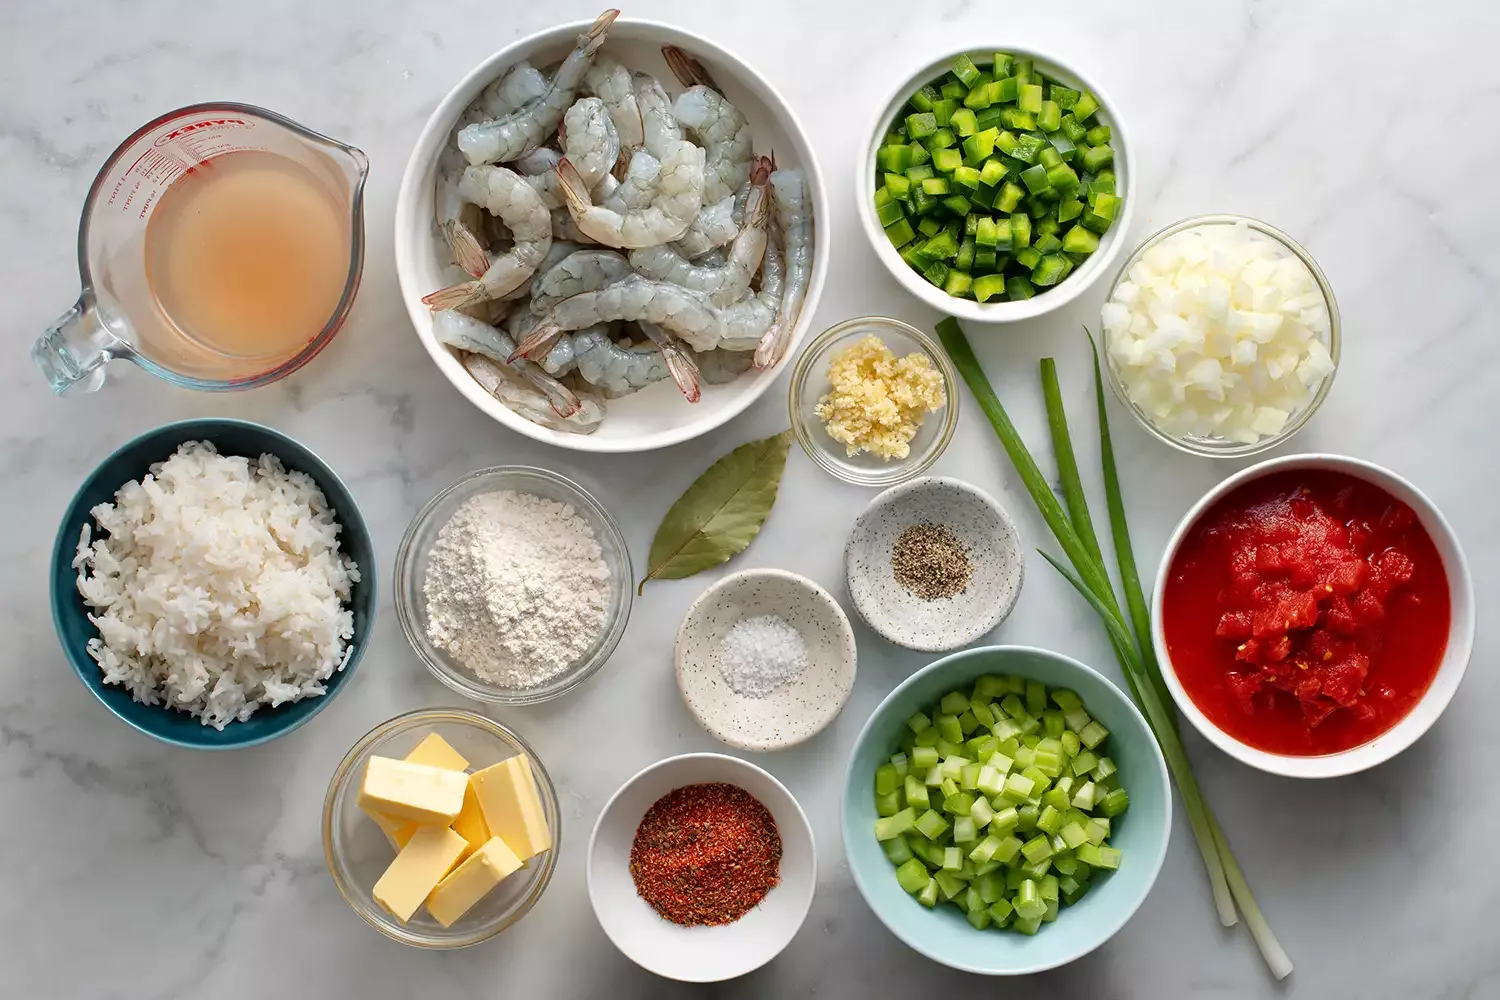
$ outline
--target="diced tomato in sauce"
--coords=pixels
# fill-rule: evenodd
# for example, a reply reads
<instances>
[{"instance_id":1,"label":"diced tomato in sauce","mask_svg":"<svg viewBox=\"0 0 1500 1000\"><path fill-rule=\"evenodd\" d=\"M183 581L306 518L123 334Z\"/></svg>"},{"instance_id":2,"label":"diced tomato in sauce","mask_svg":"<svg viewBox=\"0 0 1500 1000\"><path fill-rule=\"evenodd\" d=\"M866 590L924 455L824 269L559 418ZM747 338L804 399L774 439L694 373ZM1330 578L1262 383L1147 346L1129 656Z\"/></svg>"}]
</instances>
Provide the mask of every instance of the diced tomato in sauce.
<instances>
[{"instance_id":1,"label":"diced tomato in sauce","mask_svg":"<svg viewBox=\"0 0 1500 1000\"><path fill-rule=\"evenodd\" d=\"M1192 701L1213 722L1236 739L1268 752L1304 756L1336 753L1365 743L1399 723L1427 690L1444 656L1449 628L1450 600L1444 567L1433 542L1411 510L1376 485L1339 472L1291 470L1251 481L1223 498L1194 524L1171 564L1164 597L1163 624L1172 666Z\"/></svg>"}]
</instances>

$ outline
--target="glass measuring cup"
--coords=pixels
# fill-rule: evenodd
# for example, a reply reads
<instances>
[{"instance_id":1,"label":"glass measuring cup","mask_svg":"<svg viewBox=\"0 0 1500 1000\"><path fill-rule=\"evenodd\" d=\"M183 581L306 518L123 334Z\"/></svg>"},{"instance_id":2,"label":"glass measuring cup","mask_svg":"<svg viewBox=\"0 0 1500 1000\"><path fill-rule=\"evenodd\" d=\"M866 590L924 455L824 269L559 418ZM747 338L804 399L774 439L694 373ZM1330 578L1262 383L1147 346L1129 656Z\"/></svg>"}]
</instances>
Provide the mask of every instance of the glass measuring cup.
<instances>
[{"instance_id":1,"label":"glass measuring cup","mask_svg":"<svg viewBox=\"0 0 1500 1000\"><path fill-rule=\"evenodd\" d=\"M80 221L78 252L82 290L77 302L34 343L30 356L58 394L95 391L103 384L105 363L122 358L178 385L205 390L245 389L267 384L295 371L318 353L338 331L355 299L363 264L363 190L369 163L363 151L322 135L270 111L238 103L218 102L188 106L165 114L138 129L111 154L89 190ZM148 281L145 247L148 224L172 183L216 156L255 150L289 159L342 199L349 229L347 277L332 316L291 356L231 356L196 339L168 319Z\"/></svg>"}]
</instances>

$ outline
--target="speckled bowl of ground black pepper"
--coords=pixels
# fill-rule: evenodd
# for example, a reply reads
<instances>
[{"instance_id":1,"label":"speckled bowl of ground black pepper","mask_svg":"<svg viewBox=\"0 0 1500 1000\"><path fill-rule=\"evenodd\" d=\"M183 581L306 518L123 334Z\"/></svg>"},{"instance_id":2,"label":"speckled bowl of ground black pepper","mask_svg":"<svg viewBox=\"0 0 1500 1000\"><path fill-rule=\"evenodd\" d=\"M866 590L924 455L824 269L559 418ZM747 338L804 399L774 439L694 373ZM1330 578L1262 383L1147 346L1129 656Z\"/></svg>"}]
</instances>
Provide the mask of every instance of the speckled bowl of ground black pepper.
<instances>
[{"instance_id":1,"label":"speckled bowl of ground black pepper","mask_svg":"<svg viewBox=\"0 0 1500 1000\"><path fill-rule=\"evenodd\" d=\"M853 605L869 627L892 643L923 652L947 651L968 645L1003 622L1019 597L1024 575L1024 560L1016 528L1008 513L987 493L958 479L926 476L891 488L878 495L855 521L845 548L846 581Z\"/></svg>"}]
</instances>

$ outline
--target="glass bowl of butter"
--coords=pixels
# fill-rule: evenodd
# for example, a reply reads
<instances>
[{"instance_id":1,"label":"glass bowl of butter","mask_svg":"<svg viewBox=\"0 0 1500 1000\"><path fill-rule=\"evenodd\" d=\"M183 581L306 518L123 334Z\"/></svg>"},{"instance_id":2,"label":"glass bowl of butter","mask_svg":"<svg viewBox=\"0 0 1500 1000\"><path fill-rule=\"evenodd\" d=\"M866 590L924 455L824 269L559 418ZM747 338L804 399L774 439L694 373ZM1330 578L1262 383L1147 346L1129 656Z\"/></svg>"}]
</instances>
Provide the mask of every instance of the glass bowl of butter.
<instances>
[{"instance_id":1,"label":"glass bowl of butter","mask_svg":"<svg viewBox=\"0 0 1500 1000\"><path fill-rule=\"evenodd\" d=\"M386 936L415 947L441 949L465 948L496 936L524 916L545 891L555 868L560 817L554 786L540 760L521 736L499 722L462 709L424 709L401 715L377 726L356 743L335 770L325 799L322 827L325 857L338 890L356 913Z\"/></svg>"}]
</instances>

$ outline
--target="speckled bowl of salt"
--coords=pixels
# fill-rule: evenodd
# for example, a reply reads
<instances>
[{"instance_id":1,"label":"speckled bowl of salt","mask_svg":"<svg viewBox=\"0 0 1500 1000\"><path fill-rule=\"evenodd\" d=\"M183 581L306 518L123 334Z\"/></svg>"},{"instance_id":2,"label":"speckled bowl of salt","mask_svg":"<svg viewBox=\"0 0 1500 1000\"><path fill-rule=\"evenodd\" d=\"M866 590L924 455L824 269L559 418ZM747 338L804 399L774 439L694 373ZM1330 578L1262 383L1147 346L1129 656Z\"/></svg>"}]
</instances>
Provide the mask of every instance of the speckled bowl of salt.
<instances>
[{"instance_id":1,"label":"speckled bowl of salt","mask_svg":"<svg viewBox=\"0 0 1500 1000\"><path fill-rule=\"evenodd\" d=\"M971 484L948 477L923 477L889 489L878 495L856 519L845 547L845 567L848 590L857 612L873 630L892 643L923 652L949 651L969 644L999 625L1015 606L1024 578L1024 560L1014 522L994 498Z\"/></svg>"},{"instance_id":2,"label":"speckled bowl of salt","mask_svg":"<svg viewBox=\"0 0 1500 1000\"><path fill-rule=\"evenodd\" d=\"M803 576L776 569L753 569L730 575L703 592L689 610L676 636L675 656L678 687L688 708L701 725L718 740L736 748L758 751L783 749L805 741L825 728L840 712L852 690L857 666L853 631L841 606L825 589Z\"/></svg>"}]
</instances>

